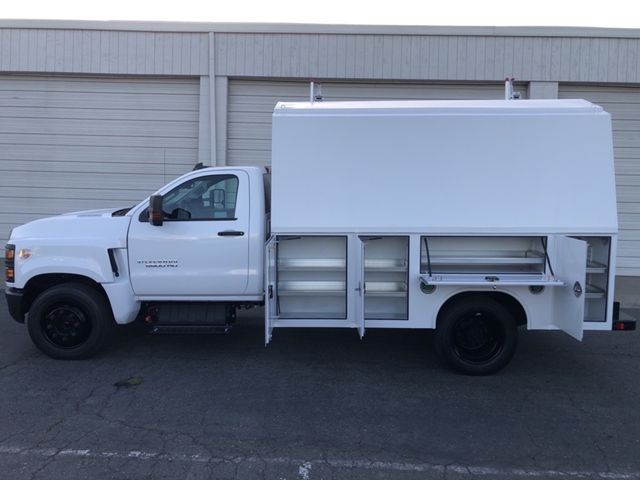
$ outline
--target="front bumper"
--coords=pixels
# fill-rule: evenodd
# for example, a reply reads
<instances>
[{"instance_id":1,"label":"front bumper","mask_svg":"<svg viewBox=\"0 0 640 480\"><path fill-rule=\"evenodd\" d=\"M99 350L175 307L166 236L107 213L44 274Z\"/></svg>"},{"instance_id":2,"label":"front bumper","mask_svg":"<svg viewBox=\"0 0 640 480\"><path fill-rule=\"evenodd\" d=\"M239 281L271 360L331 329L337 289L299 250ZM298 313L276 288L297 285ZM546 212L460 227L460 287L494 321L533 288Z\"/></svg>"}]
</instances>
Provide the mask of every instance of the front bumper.
<instances>
[{"instance_id":1,"label":"front bumper","mask_svg":"<svg viewBox=\"0 0 640 480\"><path fill-rule=\"evenodd\" d=\"M20 323L24 323L23 298L23 290L14 288L7 288L5 291L5 295L8 307L9 312L12 318L16 321Z\"/></svg>"}]
</instances>

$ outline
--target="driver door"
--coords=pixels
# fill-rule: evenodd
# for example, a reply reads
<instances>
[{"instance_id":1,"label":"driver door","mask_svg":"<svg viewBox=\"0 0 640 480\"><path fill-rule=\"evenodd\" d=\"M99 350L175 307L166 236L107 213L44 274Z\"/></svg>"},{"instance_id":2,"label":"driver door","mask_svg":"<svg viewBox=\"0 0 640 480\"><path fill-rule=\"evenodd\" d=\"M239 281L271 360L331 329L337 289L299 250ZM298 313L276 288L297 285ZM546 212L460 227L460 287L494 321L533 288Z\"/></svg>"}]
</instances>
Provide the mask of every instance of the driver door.
<instances>
[{"instance_id":1,"label":"driver door","mask_svg":"<svg viewBox=\"0 0 640 480\"><path fill-rule=\"evenodd\" d=\"M245 294L248 281L249 211L249 179L245 171L225 171L224 173L204 175L189 179L163 195L164 220L162 226L154 226L149 223L147 210L143 211L137 218L133 218L129 232L129 258L131 281L135 294L141 296L232 296Z\"/></svg>"}]
</instances>

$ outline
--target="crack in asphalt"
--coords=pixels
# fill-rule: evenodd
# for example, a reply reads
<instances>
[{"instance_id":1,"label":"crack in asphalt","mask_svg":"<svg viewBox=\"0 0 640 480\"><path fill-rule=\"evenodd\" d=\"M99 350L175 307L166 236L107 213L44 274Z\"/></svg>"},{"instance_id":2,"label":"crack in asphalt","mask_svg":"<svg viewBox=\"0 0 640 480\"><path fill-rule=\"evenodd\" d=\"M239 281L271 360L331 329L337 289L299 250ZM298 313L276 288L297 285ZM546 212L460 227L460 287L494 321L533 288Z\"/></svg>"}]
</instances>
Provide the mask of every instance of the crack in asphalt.
<instances>
[{"instance_id":1,"label":"crack in asphalt","mask_svg":"<svg viewBox=\"0 0 640 480\"><path fill-rule=\"evenodd\" d=\"M468 477L545 478L577 478L623 480L640 479L640 471L632 472L560 470L519 469L468 465L452 463L445 464L427 463L388 462L373 460L329 459L325 457L309 460L284 457L244 456L235 456L215 457L210 455L192 454L172 454L164 452L124 451L99 451L88 449L69 449L69 444L81 440L87 434L68 442L61 447L27 447L0 445L0 455L8 455L46 457L46 461L31 474L30 480L34 480L54 462L63 457L89 458L96 460L121 459L152 462L152 470L159 466L161 462L177 462L208 465L216 467L227 464L234 468L234 478L239 478L241 466L257 465L262 478L266 478L266 470L270 465L277 466L292 467L299 471L303 465L309 479L313 467L328 467L332 476L334 470L348 469L353 470L376 471L392 473L410 472L435 474L446 480L450 474Z\"/></svg>"},{"instance_id":2,"label":"crack in asphalt","mask_svg":"<svg viewBox=\"0 0 640 480\"><path fill-rule=\"evenodd\" d=\"M599 443L596 439L593 443L595 447L600 453L602 456L606 469L607 472L610 472L612 470L610 465L606 451Z\"/></svg>"},{"instance_id":3,"label":"crack in asphalt","mask_svg":"<svg viewBox=\"0 0 640 480\"><path fill-rule=\"evenodd\" d=\"M8 363L4 365L0 366L0 372L1 372L9 368L25 361L31 358L35 355L26 355Z\"/></svg>"}]
</instances>

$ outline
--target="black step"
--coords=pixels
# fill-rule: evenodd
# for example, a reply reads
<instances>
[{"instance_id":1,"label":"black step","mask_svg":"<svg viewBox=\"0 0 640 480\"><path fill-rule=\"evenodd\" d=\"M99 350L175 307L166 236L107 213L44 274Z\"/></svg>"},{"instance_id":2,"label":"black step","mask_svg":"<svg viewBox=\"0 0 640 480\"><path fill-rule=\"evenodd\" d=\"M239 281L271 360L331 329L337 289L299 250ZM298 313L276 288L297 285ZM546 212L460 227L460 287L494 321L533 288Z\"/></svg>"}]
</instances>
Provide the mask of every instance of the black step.
<instances>
[{"instance_id":1,"label":"black step","mask_svg":"<svg viewBox=\"0 0 640 480\"><path fill-rule=\"evenodd\" d=\"M232 325L227 324L225 325L154 325L151 329L151 333L156 334L224 334L229 333L232 329Z\"/></svg>"},{"instance_id":2,"label":"black step","mask_svg":"<svg viewBox=\"0 0 640 480\"><path fill-rule=\"evenodd\" d=\"M156 325L159 326L212 326L224 327L235 320L235 305L222 302L217 303L203 302L159 302L154 304Z\"/></svg>"}]
</instances>

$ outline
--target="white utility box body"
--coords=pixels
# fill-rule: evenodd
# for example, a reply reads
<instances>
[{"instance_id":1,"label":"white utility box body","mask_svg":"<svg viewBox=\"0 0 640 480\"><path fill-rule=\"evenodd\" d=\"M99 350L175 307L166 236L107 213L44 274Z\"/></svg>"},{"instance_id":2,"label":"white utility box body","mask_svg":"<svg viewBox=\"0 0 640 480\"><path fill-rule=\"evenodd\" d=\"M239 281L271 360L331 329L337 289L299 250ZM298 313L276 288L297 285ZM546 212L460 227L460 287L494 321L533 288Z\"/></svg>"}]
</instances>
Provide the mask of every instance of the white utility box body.
<instances>
[{"instance_id":1,"label":"white utility box body","mask_svg":"<svg viewBox=\"0 0 640 480\"><path fill-rule=\"evenodd\" d=\"M529 329L562 329L579 339L584 329L611 329L617 220L615 184L610 116L603 109L584 100L527 100L523 101L452 101L279 103L273 113L272 195L271 240L267 257L267 342L273 327L324 326L366 328L434 328L442 305L460 292L479 291L501 292L517 300L524 308Z\"/></svg>"},{"instance_id":2,"label":"white utility box body","mask_svg":"<svg viewBox=\"0 0 640 480\"><path fill-rule=\"evenodd\" d=\"M272 229L276 233L297 232L417 233L460 234L534 233L612 234L617 232L615 184L610 116L599 107L582 100L529 100L525 101L454 101L278 103L273 114L272 197L273 204Z\"/></svg>"}]
</instances>

